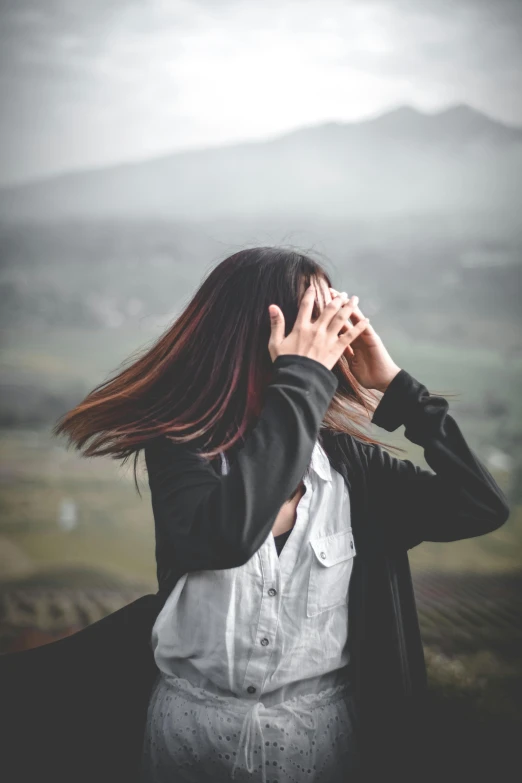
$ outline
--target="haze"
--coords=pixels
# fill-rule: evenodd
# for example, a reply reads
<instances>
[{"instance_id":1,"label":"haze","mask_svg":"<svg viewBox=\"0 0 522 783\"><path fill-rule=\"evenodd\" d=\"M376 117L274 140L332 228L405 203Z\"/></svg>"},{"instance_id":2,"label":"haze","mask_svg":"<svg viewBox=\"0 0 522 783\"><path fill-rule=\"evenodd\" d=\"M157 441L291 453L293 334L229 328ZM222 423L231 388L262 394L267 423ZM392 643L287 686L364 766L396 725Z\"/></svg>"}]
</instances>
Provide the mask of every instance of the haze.
<instances>
[{"instance_id":1,"label":"haze","mask_svg":"<svg viewBox=\"0 0 522 783\"><path fill-rule=\"evenodd\" d=\"M508 124L522 125L522 4L515 0L501 2L412 0L348 2L341 0L222 0L217 2L209 0L91 0L87 3L58 0L2 0L0 7L0 109L3 119L0 131L0 184L9 185L56 173L148 158L171 152L273 137L307 125L361 120L405 104L430 113L460 102Z\"/></svg>"}]
</instances>

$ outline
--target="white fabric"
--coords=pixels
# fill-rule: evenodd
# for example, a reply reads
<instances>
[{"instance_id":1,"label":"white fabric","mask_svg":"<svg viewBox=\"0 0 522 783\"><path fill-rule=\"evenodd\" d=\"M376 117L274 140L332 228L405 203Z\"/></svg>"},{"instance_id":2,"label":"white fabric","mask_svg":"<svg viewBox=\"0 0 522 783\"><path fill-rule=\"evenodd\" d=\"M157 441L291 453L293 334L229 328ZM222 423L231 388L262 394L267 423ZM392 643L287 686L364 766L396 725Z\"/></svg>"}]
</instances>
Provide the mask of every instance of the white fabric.
<instances>
[{"instance_id":1,"label":"white fabric","mask_svg":"<svg viewBox=\"0 0 522 783\"><path fill-rule=\"evenodd\" d=\"M161 671L158 676L149 704L146 737L143 749L141 783L275 783L345 783L354 780L359 761L357 743L353 730L354 711L349 681L318 693L303 695L270 708L257 700L252 708L247 700L234 697L223 697L192 685L183 678L166 677Z\"/></svg>"},{"instance_id":2,"label":"white fabric","mask_svg":"<svg viewBox=\"0 0 522 783\"><path fill-rule=\"evenodd\" d=\"M272 532L248 562L236 568L190 572L179 579L156 620L151 639L156 663L163 676L163 687L187 684L210 695L227 698L245 709L234 769L244 756L247 770L253 769L253 745L256 734L264 748L259 710L281 705L280 714L293 714L296 726L313 732L317 727L303 716L303 709L309 717L315 694L317 704L330 689L338 689L346 680L348 625L348 590L356 551L351 527L349 495L343 477L331 467L326 454L317 440L304 480L306 490L297 507L296 522L279 556ZM228 472L228 462L222 454L222 473Z\"/></svg>"}]
</instances>

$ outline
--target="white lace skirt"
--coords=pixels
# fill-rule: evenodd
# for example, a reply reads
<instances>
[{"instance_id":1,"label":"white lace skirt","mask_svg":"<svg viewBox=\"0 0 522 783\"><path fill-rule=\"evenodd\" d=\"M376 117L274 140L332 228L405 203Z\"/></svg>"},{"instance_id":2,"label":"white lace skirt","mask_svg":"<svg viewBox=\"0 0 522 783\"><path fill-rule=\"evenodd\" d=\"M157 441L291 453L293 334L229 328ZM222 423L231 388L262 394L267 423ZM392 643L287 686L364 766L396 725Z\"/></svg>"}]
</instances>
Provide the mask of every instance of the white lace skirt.
<instances>
[{"instance_id":1,"label":"white lace skirt","mask_svg":"<svg viewBox=\"0 0 522 783\"><path fill-rule=\"evenodd\" d=\"M355 780L358 768L358 753L354 728L355 713L351 688L349 682L315 693L299 696L267 708L259 701L220 696L193 685L183 678L167 676L160 672L153 688L149 705L142 757L142 783L231 783L338 783Z\"/></svg>"}]
</instances>

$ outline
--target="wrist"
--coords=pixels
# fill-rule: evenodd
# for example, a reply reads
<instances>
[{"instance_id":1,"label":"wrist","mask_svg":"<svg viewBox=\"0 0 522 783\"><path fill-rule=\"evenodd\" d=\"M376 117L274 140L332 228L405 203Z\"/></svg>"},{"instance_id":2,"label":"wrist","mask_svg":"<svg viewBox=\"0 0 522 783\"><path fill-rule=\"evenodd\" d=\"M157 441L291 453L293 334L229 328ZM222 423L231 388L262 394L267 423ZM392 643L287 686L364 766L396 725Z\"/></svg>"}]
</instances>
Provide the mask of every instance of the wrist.
<instances>
[{"instance_id":1,"label":"wrist","mask_svg":"<svg viewBox=\"0 0 522 783\"><path fill-rule=\"evenodd\" d=\"M385 392L392 381L401 370L401 368L397 367L387 376L386 380L381 383L377 388L377 390L383 393Z\"/></svg>"}]
</instances>

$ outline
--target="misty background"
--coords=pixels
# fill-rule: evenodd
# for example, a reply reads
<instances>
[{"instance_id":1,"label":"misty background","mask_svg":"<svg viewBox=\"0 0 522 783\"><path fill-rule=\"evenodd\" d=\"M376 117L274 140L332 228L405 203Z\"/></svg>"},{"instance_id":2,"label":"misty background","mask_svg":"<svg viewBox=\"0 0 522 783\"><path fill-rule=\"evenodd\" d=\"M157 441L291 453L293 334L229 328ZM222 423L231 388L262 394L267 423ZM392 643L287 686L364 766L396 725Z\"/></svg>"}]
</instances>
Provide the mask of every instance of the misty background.
<instances>
[{"instance_id":1,"label":"misty background","mask_svg":"<svg viewBox=\"0 0 522 783\"><path fill-rule=\"evenodd\" d=\"M449 544L425 543L409 552L435 711L440 717L441 746L456 756L451 769L469 772L470 755L481 773L499 775L499 758L510 763L522 722L522 577L522 218L522 4L516 0L423 1L245 0L92 0L87 5L73 0L0 0L0 313L1 344L0 419L0 652L34 646L70 633L156 588L153 520L146 474L139 471L142 500L136 493L131 469L108 459L84 460L49 433L57 418L152 343L179 315L210 268L238 249L256 245L285 245L311 252L325 264L336 288L357 296L395 361L430 389L455 394L449 405L467 440L507 494L512 510L508 523L490 535ZM402 428L393 435L372 427L375 436L408 449L404 456L427 468L421 449L405 439ZM447 775L445 753L436 757Z\"/></svg>"}]
</instances>

